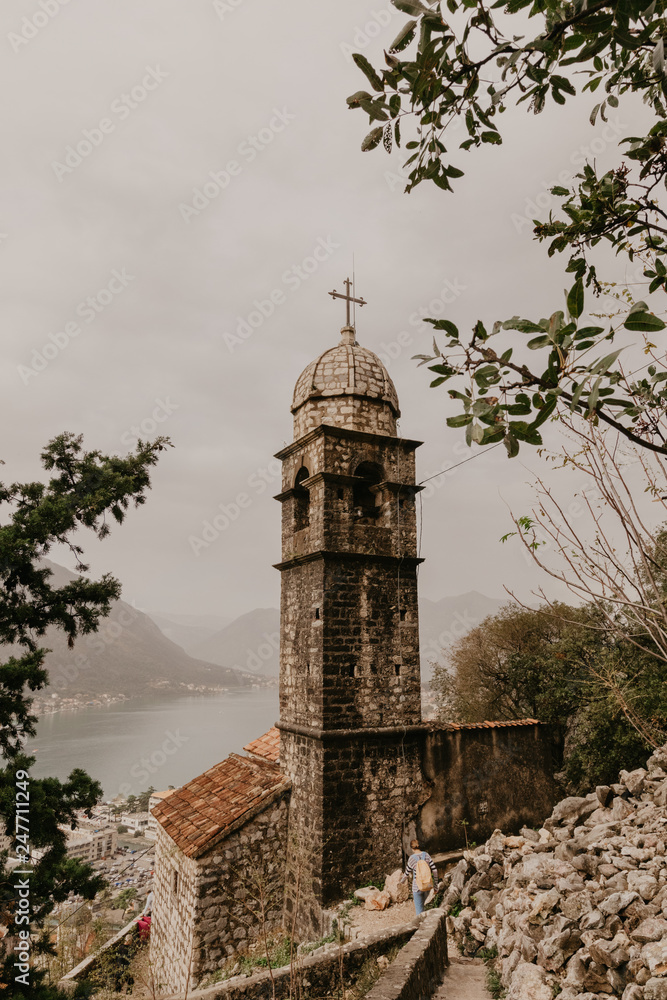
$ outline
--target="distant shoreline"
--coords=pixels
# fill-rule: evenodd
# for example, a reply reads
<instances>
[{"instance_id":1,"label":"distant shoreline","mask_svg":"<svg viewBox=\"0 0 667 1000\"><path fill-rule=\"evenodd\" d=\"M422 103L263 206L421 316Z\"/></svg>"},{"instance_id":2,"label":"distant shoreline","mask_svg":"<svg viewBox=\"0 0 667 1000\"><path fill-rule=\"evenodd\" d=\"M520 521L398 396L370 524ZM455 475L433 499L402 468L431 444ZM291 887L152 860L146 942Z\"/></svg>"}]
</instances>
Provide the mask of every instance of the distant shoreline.
<instances>
[{"instance_id":1,"label":"distant shoreline","mask_svg":"<svg viewBox=\"0 0 667 1000\"><path fill-rule=\"evenodd\" d=\"M223 693L245 692L252 690L271 688L278 686L278 678L256 675L250 684L230 687L224 686L212 686L184 685L177 688L171 687L159 687L142 691L132 695L104 693L95 697L80 695L65 699L58 697L57 699L37 697L33 699L32 711L40 719L62 713L74 713L93 708L106 708L116 704L123 704L152 697L170 699L191 696L217 695Z\"/></svg>"}]
</instances>

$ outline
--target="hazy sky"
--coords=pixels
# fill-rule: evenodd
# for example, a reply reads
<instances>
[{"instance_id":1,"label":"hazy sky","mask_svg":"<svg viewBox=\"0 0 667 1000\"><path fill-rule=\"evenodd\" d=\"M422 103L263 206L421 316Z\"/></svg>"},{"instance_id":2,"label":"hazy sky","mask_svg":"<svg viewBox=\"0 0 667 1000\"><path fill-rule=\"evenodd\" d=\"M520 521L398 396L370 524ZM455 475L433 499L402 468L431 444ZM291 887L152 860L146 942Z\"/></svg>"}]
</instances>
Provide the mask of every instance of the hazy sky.
<instances>
[{"instance_id":1,"label":"hazy sky","mask_svg":"<svg viewBox=\"0 0 667 1000\"><path fill-rule=\"evenodd\" d=\"M39 449L63 429L84 433L87 446L121 452L139 435L168 434L176 447L161 459L148 502L105 542L86 545L93 572L113 571L124 583L124 598L150 610L231 615L278 602L279 517L277 464L271 456L292 438L290 403L295 378L311 359L337 341L345 312L326 292L342 285L355 254L358 291L369 303L358 315L358 340L384 358L400 394L402 434L425 441L418 454L419 479L471 454L444 422L452 407L443 390L428 390L428 373L409 358L430 346L430 328L416 322L420 310L447 316L465 327L518 313L536 318L563 305L564 258L551 260L533 240L528 219L549 207L544 190L580 164L587 147L604 163L619 135L631 133L631 117L622 104L607 126L586 123L593 97L535 118L523 111L505 116L506 145L454 157L467 172L453 196L424 185L407 197L398 175L402 156L358 151L368 127L363 114L346 110L345 97L365 84L349 55L354 48L377 60L406 19L384 0L260 4L257 0L4 0L1 17L5 51L0 77L5 97L0 251L4 285L1 390L3 478L13 481L39 475ZM512 462L497 448L442 479L424 497L422 594L433 598L475 589L500 597L506 584L526 596L539 578L518 549L497 541L509 526L507 505L522 514L529 504L528 479L540 460L527 448ZM223 506L228 509L245 493L250 503L205 549L192 544Z\"/></svg>"}]
</instances>

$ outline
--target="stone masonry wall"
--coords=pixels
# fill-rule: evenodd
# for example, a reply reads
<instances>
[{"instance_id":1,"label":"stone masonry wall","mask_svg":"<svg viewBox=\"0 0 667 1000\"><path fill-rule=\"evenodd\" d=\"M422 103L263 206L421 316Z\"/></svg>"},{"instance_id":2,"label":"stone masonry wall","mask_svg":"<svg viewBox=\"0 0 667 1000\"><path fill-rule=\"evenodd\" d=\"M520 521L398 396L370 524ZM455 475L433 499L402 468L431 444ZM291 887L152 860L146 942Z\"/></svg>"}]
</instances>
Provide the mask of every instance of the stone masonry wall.
<instances>
[{"instance_id":1,"label":"stone masonry wall","mask_svg":"<svg viewBox=\"0 0 667 1000\"><path fill-rule=\"evenodd\" d=\"M198 862L184 855L158 823L155 857L150 953L153 970L159 990L186 990L188 971L193 953L195 919L197 907Z\"/></svg>"},{"instance_id":2,"label":"stone masonry wall","mask_svg":"<svg viewBox=\"0 0 667 1000\"><path fill-rule=\"evenodd\" d=\"M420 733L390 734L373 736L359 735L325 742L323 765L324 772L323 833L323 880L322 893L324 905L343 899L356 888L385 876L386 872L401 866L408 833L408 823L428 794L423 784L420 767Z\"/></svg>"},{"instance_id":3,"label":"stone masonry wall","mask_svg":"<svg viewBox=\"0 0 667 1000\"><path fill-rule=\"evenodd\" d=\"M433 994L442 981L448 964L447 919L445 911L441 909L427 911L419 928L411 940L401 951L389 968L367 995L367 1000L428 1000Z\"/></svg>"},{"instance_id":4,"label":"stone masonry wall","mask_svg":"<svg viewBox=\"0 0 667 1000\"><path fill-rule=\"evenodd\" d=\"M303 725L317 725L321 723L322 713L322 596L324 588L324 566L321 560L285 570L282 575L281 598L281 654L280 711L282 719Z\"/></svg>"},{"instance_id":5,"label":"stone masonry wall","mask_svg":"<svg viewBox=\"0 0 667 1000\"><path fill-rule=\"evenodd\" d=\"M261 932L263 907L267 928L274 929L282 924L284 876L286 860L289 793L284 794L197 860L184 857L160 827L156 856L154 913L156 917L151 934L151 958L155 975L163 990L180 991L185 990L190 966L189 984L192 988L204 975L215 971L225 959L257 938ZM173 892L173 870L179 870L178 893Z\"/></svg>"},{"instance_id":6,"label":"stone masonry wall","mask_svg":"<svg viewBox=\"0 0 667 1000\"><path fill-rule=\"evenodd\" d=\"M486 728L432 729L425 734L422 768L424 779L431 787L431 795L420 811L418 829L421 845L432 853L456 849L465 843L466 833L469 841L482 842L498 827L512 834L524 826L541 825L543 817L549 814L559 794L553 778L557 765L550 727L542 725L523 725Z\"/></svg>"},{"instance_id":7,"label":"stone masonry wall","mask_svg":"<svg viewBox=\"0 0 667 1000\"><path fill-rule=\"evenodd\" d=\"M329 560L326 566L322 629L323 691L322 728L327 729L384 727L418 724L421 712L416 566L407 563L400 568L397 563L384 564L370 557L351 560Z\"/></svg>"},{"instance_id":8,"label":"stone masonry wall","mask_svg":"<svg viewBox=\"0 0 667 1000\"><path fill-rule=\"evenodd\" d=\"M396 419L392 409L384 401L357 397L351 395L346 397L334 396L307 400L294 415L294 438L298 439L322 424L341 426L352 430L367 431L388 435L396 435Z\"/></svg>"},{"instance_id":9,"label":"stone masonry wall","mask_svg":"<svg viewBox=\"0 0 667 1000\"><path fill-rule=\"evenodd\" d=\"M403 850L410 835L407 819L416 816L420 805L429 794L422 784L420 766L422 733L371 735L355 735L317 738L283 731L281 742L281 763L293 781L290 823L290 869L287 908L290 921L294 915L296 871L300 865L299 898L296 926L299 938L316 937L329 930L323 909L351 894L354 888L382 877L402 864Z\"/></svg>"}]
</instances>

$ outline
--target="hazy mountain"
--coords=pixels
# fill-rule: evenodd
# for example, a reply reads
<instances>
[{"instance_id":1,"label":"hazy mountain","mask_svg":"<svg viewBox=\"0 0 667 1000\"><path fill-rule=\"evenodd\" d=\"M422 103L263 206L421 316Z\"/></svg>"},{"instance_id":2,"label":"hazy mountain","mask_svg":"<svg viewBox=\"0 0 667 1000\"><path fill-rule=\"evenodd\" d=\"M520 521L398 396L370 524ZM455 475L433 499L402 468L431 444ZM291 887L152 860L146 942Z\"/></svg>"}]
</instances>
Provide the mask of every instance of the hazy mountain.
<instances>
[{"instance_id":1,"label":"hazy mountain","mask_svg":"<svg viewBox=\"0 0 667 1000\"><path fill-rule=\"evenodd\" d=\"M473 591L466 594L446 597L434 602L425 598L420 599L420 642L422 683L428 682L433 674L432 661L443 661L443 651L487 617L496 613L500 608L508 603L509 599L495 599Z\"/></svg>"},{"instance_id":2,"label":"hazy mountain","mask_svg":"<svg viewBox=\"0 0 667 1000\"><path fill-rule=\"evenodd\" d=\"M205 616L177 614L160 612L146 611L146 613L165 636L183 648L187 653L192 654L194 647L210 637L230 623L233 619L221 616Z\"/></svg>"},{"instance_id":3,"label":"hazy mountain","mask_svg":"<svg viewBox=\"0 0 667 1000\"><path fill-rule=\"evenodd\" d=\"M211 662L232 667L236 669L271 676L279 676L279 636L280 620L279 610L272 608L252 610L241 616L219 631L191 648L192 654Z\"/></svg>"},{"instance_id":4,"label":"hazy mountain","mask_svg":"<svg viewBox=\"0 0 667 1000\"><path fill-rule=\"evenodd\" d=\"M191 657L179 646L166 637L148 616L121 600L113 603L111 615L102 621L98 632L78 639L73 650L68 650L66 639L58 630L49 630L41 643L52 651L45 658L50 677L49 688L39 694L40 699L55 692L65 698L80 696L93 698L103 694L123 694L130 698L153 691L183 692L191 685L200 688L247 686L251 681L236 671ZM52 583L60 587L77 575L57 565L47 561L53 572ZM0 653L1 658L11 650L5 646Z\"/></svg>"},{"instance_id":5,"label":"hazy mountain","mask_svg":"<svg viewBox=\"0 0 667 1000\"><path fill-rule=\"evenodd\" d=\"M277 676L279 672L279 610L270 608L251 611L191 646L188 651L199 658L215 663L268 676ZM431 661L442 660L442 651L489 615L496 613L508 601L488 597L476 591L461 595L445 597L438 601L432 601L425 598L420 599L420 630L422 681L427 682L432 674Z\"/></svg>"}]
</instances>

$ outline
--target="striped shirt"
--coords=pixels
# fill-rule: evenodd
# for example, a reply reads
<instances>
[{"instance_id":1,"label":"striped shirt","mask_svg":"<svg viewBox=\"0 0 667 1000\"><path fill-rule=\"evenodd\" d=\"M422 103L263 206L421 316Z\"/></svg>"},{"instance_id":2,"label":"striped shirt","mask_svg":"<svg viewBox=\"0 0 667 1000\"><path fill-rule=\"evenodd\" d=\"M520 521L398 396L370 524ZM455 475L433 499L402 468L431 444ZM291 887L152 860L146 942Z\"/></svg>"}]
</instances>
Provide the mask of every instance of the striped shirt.
<instances>
[{"instance_id":1,"label":"striped shirt","mask_svg":"<svg viewBox=\"0 0 667 1000\"><path fill-rule=\"evenodd\" d=\"M419 891L416 885L416 870L418 861L423 858L429 864L433 877L433 886L436 887L438 883L438 875L436 867L430 855L426 852L419 852L412 854L408 860L404 873L405 877L410 879L411 888L413 892Z\"/></svg>"}]
</instances>

